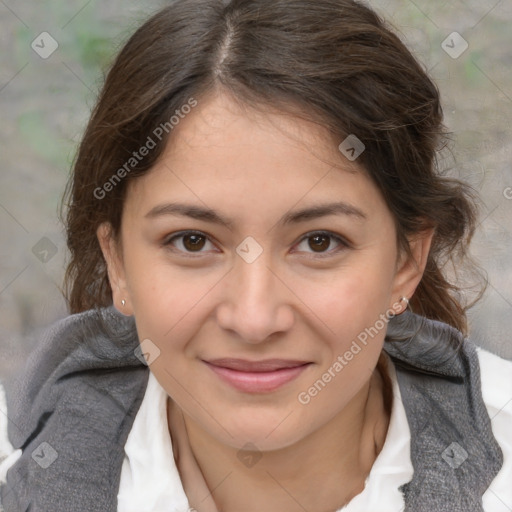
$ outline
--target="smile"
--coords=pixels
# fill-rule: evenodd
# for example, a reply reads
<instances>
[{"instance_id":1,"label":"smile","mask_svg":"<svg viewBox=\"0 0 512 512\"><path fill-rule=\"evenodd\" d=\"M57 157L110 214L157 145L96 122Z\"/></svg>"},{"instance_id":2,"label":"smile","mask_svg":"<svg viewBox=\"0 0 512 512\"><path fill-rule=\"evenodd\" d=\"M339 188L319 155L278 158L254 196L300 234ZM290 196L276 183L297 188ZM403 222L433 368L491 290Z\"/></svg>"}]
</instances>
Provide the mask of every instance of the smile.
<instances>
[{"instance_id":1,"label":"smile","mask_svg":"<svg viewBox=\"0 0 512 512\"><path fill-rule=\"evenodd\" d=\"M247 361L236 359L221 359L210 361L203 361L211 370L225 382L240 391L248 393L266 393L271 392L277 389L298 377L311 363L302 361L270 360L255 362Z\"/></svg>"}]
</instances>

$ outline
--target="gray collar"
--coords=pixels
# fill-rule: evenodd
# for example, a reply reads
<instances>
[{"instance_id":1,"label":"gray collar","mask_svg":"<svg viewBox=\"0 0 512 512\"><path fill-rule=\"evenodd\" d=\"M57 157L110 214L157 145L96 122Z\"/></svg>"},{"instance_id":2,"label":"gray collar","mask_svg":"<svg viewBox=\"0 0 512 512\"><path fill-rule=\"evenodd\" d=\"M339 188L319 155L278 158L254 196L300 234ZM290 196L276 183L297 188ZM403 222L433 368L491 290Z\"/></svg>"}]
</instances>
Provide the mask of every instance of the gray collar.
<instances>
[{"instance_id":1,"label":"gray collar","mask_svg":"<svg viewBox=\"0 0 512 512\"><path fill-rule=\"evenodd\" d=\"M413 480L401 487L406 506L405 510L411 512L482 511L482 496L503 465L503 453L493 434L490 420L482 397L479 364L475 345L458 331L448 325L407 312L394 318L388 326L387 337L397 341L387 342L385 350L392 358L397 370L397 378L411 433L411 458L414 469Z\"/></svg>"},{"instance_id":2,"label":"gray collar","mask_svg":"<svg viewBox=\"0 0 512 512\"><path fill-rule=\"evenodd\" d=\"M22 448L22 455L7 473L7 483L0 487L1 501L6 512L30 511L75 512L116 512L119 487L125 444L146 389L150 370L135 356L134 350L139 346L133 318L124 317L110 307L70 316L48 328L20 376L6 385L9 439L15 449ZM503 465L503 454L491 430L491 424L481 394L479 363L474 344L449 326L407 312L389 322L385 349L396 365L397 377L411 433L411 455L414 471L412 480L400 488L404 496L406 512L482 512L482 496Z\"/></svg>"}]
</instances>

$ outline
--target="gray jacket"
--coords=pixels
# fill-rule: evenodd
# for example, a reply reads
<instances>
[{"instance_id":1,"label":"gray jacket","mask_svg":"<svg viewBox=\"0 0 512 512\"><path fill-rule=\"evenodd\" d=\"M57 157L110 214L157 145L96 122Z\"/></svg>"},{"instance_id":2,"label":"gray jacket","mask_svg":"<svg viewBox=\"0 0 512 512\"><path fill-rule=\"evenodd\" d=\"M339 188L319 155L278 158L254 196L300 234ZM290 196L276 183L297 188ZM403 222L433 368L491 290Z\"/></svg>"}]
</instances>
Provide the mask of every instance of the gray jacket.
<instances>
[{"instance_id":1,"label":"gray jacket","mask_svg":"<svg viewBox=\"0 0 512 512\"><path fill-rule=\"evenodd\" d=\"M9 440L14 448L22 450L22 455L7 472L7 482L0 486L1 507L7 512L116 512L125 443L145 392L150 370L135 354L139 344L133 319L119 314L113 307L68 316L48 329L19 376L6 384ZM398 382L411 433L411 455L414 471L413 479L401 487L407 512L482 512L482 496L503 465L503 453L493 434L489 417L482 398L479 363L474 344L449 325L426 319L408 311L390 321L384 348L395 364Z\"/></svg>"}]
</instances>

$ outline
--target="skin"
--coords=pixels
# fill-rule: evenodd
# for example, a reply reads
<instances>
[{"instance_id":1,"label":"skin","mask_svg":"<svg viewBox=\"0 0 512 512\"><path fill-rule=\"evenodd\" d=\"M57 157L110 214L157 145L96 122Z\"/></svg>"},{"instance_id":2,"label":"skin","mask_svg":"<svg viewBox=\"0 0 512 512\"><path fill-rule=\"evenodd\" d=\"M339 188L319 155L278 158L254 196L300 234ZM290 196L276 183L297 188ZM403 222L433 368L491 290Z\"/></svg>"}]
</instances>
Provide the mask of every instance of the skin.
<instances>
[{"instance_id":1,"label":"skin","mask_svg":"<svg viewBox=\"0 0 512 512\"><path fill-rule=\"evenodd\" d=\"M165 152L150 172L128 184L119 239L112 238L108 223L99 227L98 237L107 263L115 306L125 315L134 315L140 340L149 339L161 352L149 367L185 420L191 448L219 511L335 511L363 490L365 479L384 442L390 417L383 399L384 383L376 365L384 343L384 328L305 406L298 401L298 394L308 390L366 328L374 325L382 314L398 305L400 297L411 297L422 277L433 232L423 232L410 240L413 257L408 259L397 250L395 222L380 192L356 161L351 163L336 149L338 144L322 126L268 110L264 113L244 108L223 92L200 99L198 106L175 127ZM294 380L270 393L243 393L220 380L202 361L224 357L258 360L273 358L303 360L312 363ZM145 216L156 206L174 201L209 208L234 221L230 227L182 216L171 215ZM344 214L333 214L288 225L278 223L284 214L314 205L341 200L364 213L365 218ZM248 235L255 239L264 251L249 264L235 250ZM246 467L236 455L250 442L262 456L255 466ZM196 247L185 237L168 240L183 229L201 231L205 236ZM200 512L202 505L191 489L185 488L191 505ZM314 236L319 229L333 234L315 245ZM337 242L336 235L348 243Z\"/></svg>"}]
</instances>

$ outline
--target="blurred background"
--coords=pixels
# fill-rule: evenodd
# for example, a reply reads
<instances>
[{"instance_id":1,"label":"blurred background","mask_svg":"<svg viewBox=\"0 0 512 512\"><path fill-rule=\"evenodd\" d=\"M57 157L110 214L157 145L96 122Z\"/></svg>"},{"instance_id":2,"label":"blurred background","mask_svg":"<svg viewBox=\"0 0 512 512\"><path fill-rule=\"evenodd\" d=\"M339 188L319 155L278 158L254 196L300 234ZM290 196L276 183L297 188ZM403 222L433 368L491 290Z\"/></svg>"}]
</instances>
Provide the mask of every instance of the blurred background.
<instances>
[{"instance_id":1,"label":"blurred background","mask_svg":"<svg viewBox=\"0 0 512 512\"><path fill-rule=\"evenodd\" d=\"M61 288L67 254L62 226L58 219L58 209L76 149L111 59L136 27L155 11L169 3L164 1L137 2L133 0L49 0L39 3L16 0L0 0L0 133L2 164L0 172L0 379L7 378L19 368L37 342L38 331L67 314ZM512 0L381 0L367 2L385 18L429 71L441 90L447 127L453 132L453 154L446 162L453 174L466 180L480 192L482 199L480 222L471 253L488 273L489 285L485 296L470 312L471 334L477 343L505 358L512 359L512 140L511 129L512 112Z\"/></svg>"}]
</instances>

